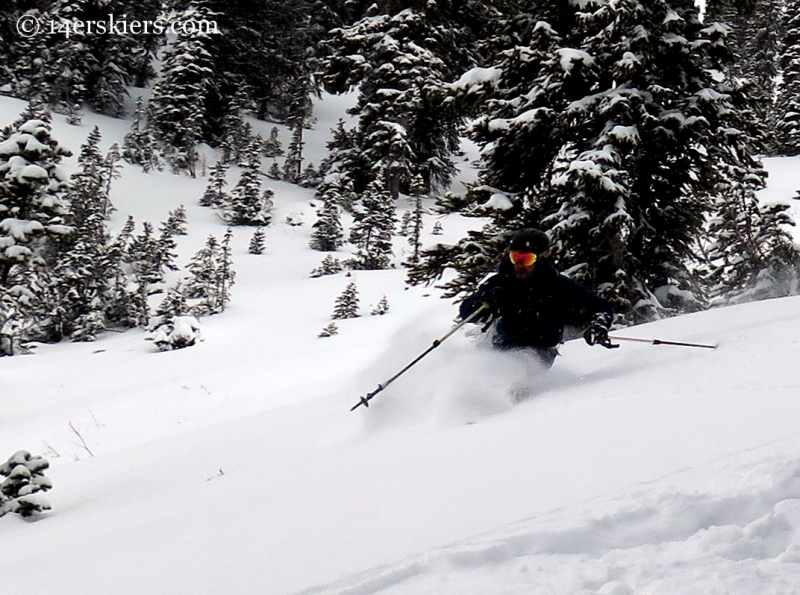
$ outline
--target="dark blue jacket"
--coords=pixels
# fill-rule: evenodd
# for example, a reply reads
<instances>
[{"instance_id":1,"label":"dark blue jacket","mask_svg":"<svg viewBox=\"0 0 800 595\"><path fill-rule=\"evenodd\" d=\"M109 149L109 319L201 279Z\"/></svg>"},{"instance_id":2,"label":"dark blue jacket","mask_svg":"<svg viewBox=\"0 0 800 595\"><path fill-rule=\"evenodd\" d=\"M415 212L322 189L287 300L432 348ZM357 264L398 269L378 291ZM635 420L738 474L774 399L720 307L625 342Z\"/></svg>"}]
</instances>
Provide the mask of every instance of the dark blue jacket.
<instances>
[{"instance_id":1,"label":"dark blue jacket","mask_svg":"<svg viewBox=\"0 0 800 595\"><path fill-rule=\"evenodd\" d=\"M576 282L560 274L545 260L538 261L532 278L522 281L518 280L510 261L504 260L497 273L488 279L460 305L460 315L463 320L481 306L492 289L498 287L503 289L501 301L498 305L495 343L501 347L525 347L552 348L562 342L564 325L585 326L596 316L604 318L607 325L612 321L612 310L606 301ZM488 320L491 314L487 312L478 316L474 321L481 322Z\"/></svg>"}]
</instances>

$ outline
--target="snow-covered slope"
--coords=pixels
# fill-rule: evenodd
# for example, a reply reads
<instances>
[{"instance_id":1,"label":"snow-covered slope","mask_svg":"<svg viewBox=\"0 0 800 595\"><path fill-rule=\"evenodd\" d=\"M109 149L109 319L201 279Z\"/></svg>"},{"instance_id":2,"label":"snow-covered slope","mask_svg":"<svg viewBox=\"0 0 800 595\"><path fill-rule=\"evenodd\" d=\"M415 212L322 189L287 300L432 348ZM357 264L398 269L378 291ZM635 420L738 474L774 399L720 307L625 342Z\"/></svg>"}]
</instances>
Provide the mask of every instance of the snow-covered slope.
<instances>
[{"instance_id":1,"label":"snow-covered slope","mask_svg":"<svg viewBox=\"0 0 800 595\"><path fill-rule=\"evenodd\" d=\"M274 182L277 211L263 256L246 254L251 230L235 228L236 283L229 312L202 320L205 342L188 349L158 354L140 331L107 334L94 343L41 346L35 355L0 359L0 459L22 448L49 457L54 489L46 495L54 510L33 524L10 514L0 520L0 592L48 592L60 595L397 594L699 594L800 593L800 297L716 310L628 329L627 336L720 343L716 351L627 343L612 351L569 341L553 369L543 374L527 361L489 351L479 332L457 333L375 399L371 408L348 412L359 397L390 377L451 327L457 309L431 288L405 288L401 269L309 278L323 256L306 247L315 210L311 192ZM180 203L188 207L190 235L179 240L182 265L211 232L219 237L225 229L211 211L196 205L206 181L126 168L112 190L117 228L128 214L157 223ZM127 131L122 122L90 116L82 127L69 127L56 116L55 137L76 151L95 123L103 129L105 147ZM318 339L343 288L355 278L364 316L339 323L339 336ZM344 103L323 105L312 150L318 152ZM781 166L769 183L800 186L786 160L772 160ZM23 103L0 98L2 122L13 120ZM452 239L470 223L447 217L441 222ZM384 317L368 314L384 294L392 307ZM284 223L294 213L307 222L298 228ZM510 394L528 395L515 406Z\"/></svg>"}]
</instances>

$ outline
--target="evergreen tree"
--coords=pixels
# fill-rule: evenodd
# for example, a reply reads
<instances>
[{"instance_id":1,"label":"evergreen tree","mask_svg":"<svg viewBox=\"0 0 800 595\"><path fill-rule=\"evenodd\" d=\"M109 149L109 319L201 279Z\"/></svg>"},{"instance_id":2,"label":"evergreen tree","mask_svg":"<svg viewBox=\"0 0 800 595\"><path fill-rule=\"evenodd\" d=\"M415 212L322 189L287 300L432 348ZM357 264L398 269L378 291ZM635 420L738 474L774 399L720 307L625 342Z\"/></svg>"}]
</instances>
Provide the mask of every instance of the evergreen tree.
<instances>
[{"instance_id":1,"label":"evergreen tree","mask_svg":"<svg viewBox=\"0 0 800 595\"><path fill-rule=\"evenodd\" d=\"M218 34L208 41L215 73L213 84L218 90L206 104L205 116L210 124L210 141L220 136L222 119L227 111L228 101L240 88L246 88L249 101L259 119L284 122L288 122L298 102L309 103L309 98L318 91L312 74L318 71L316 46L329 29L340 22L331 2L320 0L266 0L256 3L245 0L203 0L203 5L213 12ZM184 10L199 0L176 0L170 3L173 10Z\"/></svg>"},{"instance_id":2,"label":"evergreen tree","mask_svg":"<svg viewBox=\"0 0 800 595\"><path fill-rule=\"evenodd\" d=\"M446 185L455 171L450 155L458 150L456 117L444 100L446 82L453 74L444 59L453 46L449 28L443 24L438 3L428 3L425 8L413 7L396 13L370 14L351 26L334 30L326 44L325 76L323 80L327 90L338 93L359 87L359 103L349 111L360 118L354 137L363 162L372 169L364 170L352 161L339 167L355 181L357 191L363 191L368 183L379 177L394 199L407 187L415 173L421 173L427 186Z\"/></svg>"},{"instance_id":3,"label":"evergreen tree","mask_svg":"<svg viewBox=\"0 0 800 595\"><path fill-rule=\"evenodd\" d=\"M158 240L155 236L152 224L144 221L142 233L132 238L127 250L126 259L132 270L139 298L138 302L141 307L140 317L146 325L150 317L150 308L147 297L160 291L156 286L164 282L161 257L161 248Z\"/></svg>"},{"instance_id":4,"label":"evergreen tree","mask_svg":"<svg viewBox=\"0 0 800 595\"><path fill-rule=\"evenodd\" d=\"M158 327L165 325L174 329L174 320L179 317L190 315L190 309L182 283L178 282L176 286L170 289L165 297L160 303L156 309L155 314L158 320Z\"/></svg>"},{"instance_id":5,"label":"evergreen tree","mask_svg":"<svg viewBox=\"0 0 800 595\"><path fill-rule=\"evenodd\" d=\"M274 158L285 155L284 153L279 136L279 131L276 125L271 129L269 138L263 143L263 152L265 157Z\"/></svg>"},{"instance_id":6,"label":"evergreen tree","mask_svg":"<svg viewBox=\"0 0 800 595\"><path fill-rule=\"evenodd\" d=\"M340 211L338 205L341 198L341 189L338 179L330 184L326 185L322 198L323 204L319 212L317 221L313 225L312 237L309 244L312 249L322 251L335 251L343 245L343 230Z\"/></svg>"},{"instance_id":7,"label":"evergreen tree","mask_svg":"<svg viewBox=\"0 0 800 595\"><path fill-rule=\"evenodd\" d=\"M188 221L187 217L187 213L184 205L179 205L176 209L168 213L168 217L163 226L165 231L172 235L188 235L188 230L187 225Z\"/></svg>"},{"instance_id":8,"label":"evergreen tree","mask_svg":"<svg viewBox=\"0 0 800 595\"><path fill-rule=\"evenodd\" d=\"M304 168L299 181L300 185L306 188L315 188L321 183L319 172L315 168L313 163L308 163L308 165Z\"/></svg>"},{"instance_id":9,"label":"evergreen tree","mask_svg":"<svg viewBox=\"0 0 800 595\"><path fill-rule=\"evenodd\" d=\"M159 49L164 45L167 36L162 32L158 32L153 26L146 31L142 31L135 36L136 42L129 57L132 80L132 85L141 88L147 87L152 79L156 78L156 73L153 67L153 62ZM124 0L124 9L130 21L147 22L155 22L161 15L164 5L162 0Z\"/></svg>"},{"instance_id":10,"label":"evergreen tree","mask_svg":"<svg viewBox=\"0 0 800 595\"><path fill-rule=\"evenodd\" d=\"M331 318L336 319L346 319L359 317L359 298L356 284L353 280L347 286L341 295L336 299L334 309Z\"/></svg>"},{"instance_id":11,"label":"evergreen tree","mask_svg":"<svg viewBox=\"0 0 800 595\"><path fill-rule=\"evenodd\" d=\"M82 105L77 103L69 105L65 104L61 110L61 111L66 117L66 122L73 126L81 126L83 122L83 118ZM58 105L55 109L59 109Z\"/></svg>"},{"instance_id":12,"label":"evergreen tree","mask_svg":"<svg viewBox=\"0 0 800 595\"><path fill-rule=\"evenodd\" d=\"M735 57L727 66L727 76L732 85L748 85L748 92L753 102L753 123L756 127L753 133L760 149L772 153L779 150L774 136L775 120L774 100L779 59L779 47L783 34L781 7L784 0L762 0L749 6L737 6L733 3L721 2L713 3L706 9L705 22L722 22L731 29L727 36L727 41Z\"/></svg>"},{"instance_id":13,"label":"evergreen tree","mask_svg":"<svg viewBox=\"0 0 800 595\"><path fill-rule=\"evenodd\" d=\"M365 158L357 144L356 131L347 131L344 120L340 119L337 124L336 128L332 130L332 139L325 144L329 154L321 163L320 170L327 173L321 182L318 193L324 193L325 185L329 183L338 183L344 188L345 184L349 184L349 192L342 194L339 205L349 212L353 207L355 200L355 187L365 188L367 184L367 174L370 169ZM339 178L343 178L340 182Z\"/></svg>"},{"instance_id":14,"label":"evergreen tree","mask_svg":"<svg viewBox=\"0 0 800 595\"><path fill-rule=\"evenodd\" d=\"M706 22L724 21L735 29L728 37L733 38L731 46L736 58L728 69L732 74L747 78L753 81L755 87L754 92L758 92L756 99L760 102L764 100L769 102L774 94L780 45L783 32L781 15L784 0L749 0L753 2L751 10L738 10L736 16L729 11L707 11Z\"/></svg>"},{"instance_id":15,"label":"evergreen tree","mask_svg":"<svg viewBox=\"0 0 800 595\"><path fill-rule=\"evenodd\" d=\"M730 10L740 14L749 14L755 9L758 3L758 0L707 0L706 5L706 12L713 15L722 12Z\"/></svg>"},{"instance_id":16,"label":"evergreen tree","mask_svg":"<svg viewBox=\"0 0 800 595\"><path fill-rule=\"evenodd\" d=\"M441 246L426 252L426 261L412 271L412 281L437 278L446 266L455 266L461 275L446 285L450 296L466 290L491 268L504 246L504 234L525 226L550 229L556 261L569 275L594 288L629 320L646 320L670 312L702 308L704 295L693 272L694 242L700 234L725 159L738 160L742 144L711 152L740 113L724 83L713 76L727 57L722 27L702 24L692 3L659 1L646 4L625 0L600 4L542 3L515 19L525 43L502 50L492 67L472 71L455 84L459 100L485 111L470 127L471 136L482 145L483 174L472 195L474 213L492 214L491 224L453 247ZM476 209L497 191L505 194L508 208Z\"/></svg>"},{"instance_id":17,"label":"evergreen tree","mask_svg":"<svg viewBox=\"0 0 800 595\"><path fill-rule=\"evenodd\" d=\"M201 249L194 254L187 267L190 275L185 286L186 297L200 302L192 307L192 314L199 315L213 313L217 300L216 294L217 282L217 257L219 249L219 241L211 234Z\"/></svg>"},{"instance_id":18,"label":"evergreen tree","mask_svg":"<svg viewBox=\"0 0 800 595\"><path fill-rule=\"evenodd\" d=\"M82 147L78 159L79 169L72 175L70 187L66 197L71 207L68 221L75 231L69 237L64 250L47 278L47 314L42 327L43 339L57 341L64 337L79 341L91 341L111 324L123 322L114 318L112 313L124 308L116 300L126 300L128 295L115 293L113 284L118 277L125 274L121 269L121 261L110 248L111 240L106 224L109 208L106 159L99 150L100 132L96 127Z\"/></svg>"},{"instance_id":19,"label":"evergreen tree","mask_svg":"<svg viewBox=\"0 0 800 595\"><path fill-rule=\"evenodd\" d=\"M311 277L317 277L336 274L342 271L343 267L339 259L330 254L328 254L322 261L319 267L312 270L310 274Z\"/></svg>"},{"instance_id":20,"label":"evergreen tree","mask_svg":"<svg viewBox=\"0 0 800 595\"><path fill-rule=\"evenodd\" d=\"M327 338L338 334L338 326L334 322L330 322L318 335L319 338Z\"/></svg>"},{"instance_id":21,"label":"evergreen tree","mask_svg":"<svg viewBox=\"0 0 800 595\"><path fill-rule=\"evenodd\" d=\"M197 340L201 338L200 325L196 318L191 315L185 292L182 286L179 282L175 287L170 290L165 298L159 305L155 312L157 323L154 328L152 339L159 351L165 351L184 348L195 344Z\"/></svg>"},{"instance_id":22,"label":"evergreen tree","mask_svg":"<svg viewBox=\"0 0 800 595\"><path fill-rule=\"evenodd\" d=\"M177 248L177 243L174 237L178 232L182 230L182 223L175 219L175 213L171 212L167 220L160 225L159 232L159 236L156 245L157 252L155 256L158 268L163 273L160 282L165 282L163 275L167 270L171 271L175 271L179 270L175 262L177 255L174 250Z\"/></svg>"},{"instance_id":23,"label":"evergreen tree","mask_svg":"<svg viewBox=\"0 0 800 595\"><path fill-rule=\"evenodd\" d=\"M194 301L191 305L191 313L197 316L223 312L230 300L230 289L234 282L235 278L231 253L232 230L228 228L221 244L213 235L208 237L204 246L192 258L188 266L190 276L185 285L185 292L186 298Z\"/></svg>"},{"instance_id":24,"label":"evergreen tree","mask_svg":"<svg viewBox=\"0 0 800 595\"><path fill-rule=\"evenodd\" d=\"M127 22L154 22L163 8L172 11L169 21L215 24L208 36L201 26L175 27L179 38L172 47L181 46L187 32L206 37L204 42L213 72L207 79L209 93L191 89L182 99L202 107L196 116L205 123L203 140L218 142L230 97L241 87L246 87L248 100L254 104L259 118L285 121L299 80L312 81L303 91L306 100L318 90L311 75L318 70L315 46L329 29L341 22L331 3L320 0L266 0L255 4L244 0L143 0L25 0L0 9L0 37L10 48L0 72L0 86L8 84L15 95L26 98L40 96L49 101L51 97L66 111L87 100L99 112L119 115L127 85L146 87L154 74L152 62L158 48L165 43L166 36L152 28L132 34L100 34L95 31L71 31L69 36L63 34L26 37L17 33L14 27L24 8L33 8L31 15L46 23L62 18L108 23L110 14L125 15ZM176 143L169 133L164 143L182 149L173 159L184 159L187 145ZM173 79L178 68L167 63ZM197 131L193 125L187 136ZM187 61L186 66L190 70L195 67ZM185 170L184 163L179 163L179 169Z\"/></svg>"},{"instance_id":25,"label":"evergreen tree","mask_svg":"<svg viewBox=\"0 0 800 595\"><path fill-rule=\"evenodd\" d=\"M401 218L398 228L397 235L402 236L408 236L408 230L411 220L413 213L412 211L406 211Z\"/></svg>"},{"instance_id":26,"label":"evergreen tree","mask_svg":"<svg viewBox=\"0 0 800 595\"><path fill-rule=\"evenodd\" d=\"M42 456L35 456L26 451L18 451L0 466L0 475L6 478L0 485L0 518L8 513L17 513L24 517L29 517L51 509L50 504L39 494L52 489L53 485L50 479L44 475L44 471L49 468L49 464Z\"/></svg>"},{"instance_id":27,"label":"evergreen tree","mask_svg":"<svg viewBox=\"0 0 800 595\"><path fill-rule=\"evenodd\" d=\"M354 214L354 222L350 234L350 242L358 247L351 264L354 268L368 270L384 269L389 267L392 250L392 239L396 223L395 212L395 204L391 196L383 188L382 181L376 180L369 185L362 199L362 208Z\"/></svg>"},{"instance_id":28,"label":"evergreen tree","mask_svg":"<svg viewBox=\"0 0 800 595\"><path fill-rule=\"evenodd\" d=\"M262 211L265 221L264 225L270 224L272 216L271 214L274 208L274 192L271 188L266 188L262 194Z\"/></svg>"},{"instance_id":29,"label":"evergreen tree","mask_svg":"<svg viewBox=\"0 0 800 595\"><path fill-rule=\"evenodd\" d=\"M33 349L32 342L46 341L50 339L41 323L46 322L49 311L49 305L55 302L48 293L48 269L44 267L32 267L22 271L16 278L17 284L9 288L0 290L0 356L30 353Z\"/></svg>"},{"instance_id":30,"label":"evergreen tree","mask_svg":"<svg viewBox=\"0 0 800 595\"><path fill-rule=\"evenodd\" d=\"M3 131L0 143L0 246L4 247L0 255L0 286L10 286L14 284L14 272L23 270L39 259L52 262L53 252L57 250L57 240L73 230L64 224L69 209L62 196L69 183L59 166L62 157L71 155L70 151L63 147L51 135L50 122L35 117L33 113L27 111L21 119Z\"/></svg>"},{"instance_id":31,"label":"evergreen tree","mask_svg":"<svg viewBox=\"0 0 800 595\"><path fill-rule=\"evenodd\" d=\"M136 64L133 59L135 55L140 47L135 36L101 35L95 35L97 49L95 50L99 57L96 70L90 71L88 79L88 95L86 99L93 109L99 113L115 117L122 117L126 116L125 101L128 95L128 87L133 83L134 68Z\"/></svg>"},{"instance_id":32,"label":"evergreen tree","mask_svg":"<svg viewBox=\"0 0 800 595\"><path fill-rule=\"evenodd\" d=\"M197 27L177 27L179 32L173 45L167 50L161 76L154 86L148 109L148 130L160 144L165 157L175 172L187 172L194 178L197 158L196 143L208 139L209 120L207 104L217 92L215 67L213 59L214 44L213 35ZM217 15L206 9L204 4L190 2L188 7L181 11L177 18L182 22L213 21Z\"/></svg>"},{"instance_id":33,"label":"evergreen tree","mask_svg":"<svg viewBox=\"0 0 800 595\"><path fill-rule=\"evenodd\" d=\"M249 158L245 154L251 149L256 137L253 132L252 127L244 118L248 108L248 94L246 88L240 87L230 102L225 116L222 123L222 129L220 137L220 145L223 150L222 160L226 162L233 162L237 163L244 162Z\"/></svg>"},{"instance_id":34,"label":"evergreen tree","mask_svg":"<svg viewBox=\"0 0 800 595\"><path fill-rule=\"evenodd\" d=\"M142 165L145 171L153 169L160 169L156 147L156 143L146 123L146 115L142 98L138 96L131 129L123 139L122 157L130 163Z\"/></svg>"},{"instance_id":35,"label":"evergreen tree","mask_svg":"<svg viewBox=\"0 0 800 595\"><path fill-rule=\"evenodd\" d=\"M294 83L291 90L288 95L287 112L285 120L287 125L293 130L297 128L306 129L312 127L314 123L313 112L313 105L311 96L315 89L314 77L310 70L306 70ZM314 64L313 69L316 69L316 60L309 57L303 62Z\"/></svg>"},{"instance_id":36,"label":"evergreen tree","mask_svg":"<svg viewBox=\"0 0 800 595\"><path fill-rule=\"evenodd\" d=\"M261 119L285 121L293 91L310 70L308 57L317 41L316 34L310 27L310 0L294 0L290 2L279 0L266 0L256 3L243 0L205 0L219 14L216 18L222 33L215 38L216 46L213 53L222 97L234 95L235 87L244 83L256 105L256 115Z\"/></svg>"},{"instance_id":37,"label":"evergreen tree","mask_svg":"<svg viewBox=\"0 0 800 595\"><path fill-rule=\"evenodd\" d=\"M727 118L726 127L720 130L719 137L725 141L709 146L710 155L718 157L717 173L719 181L706 236L711 240L707 242L700 238L706 260L702 264L711 297L718 303L749 300L788 295L797 292L800 273L800 248L794 244L788 229L794 222L786 205L761 205L757 193L765 187L766 173L761 162L753 155L759 147L752 139L775 138L766 131L762 94L750 92L752 86L744 76L756 81L755 88L767 82L758 80L759 72L742 69L742 78L732 78L721 89L738 109ZM767 0L751 10L751 15L768 15L777 9L771 1ZM755 19L739 33L747 41ZM761 48L751 43L749 52L756 56ZM768 72L764 78L773 78Z\"/></svg>"},{"instance_id":38,"label":"evergreen tree","mask_svg":"<svg viewBox=\"0 0 800 595\"><path fill-rule=\"evenodd\" d=\"M706 260L704 269L712 298L718 303L734 303L796 294L800 288L800 248L793 241L787 227L795 224L789 213L789 206L784 204L761 205L756 192L764 187L765 172L760 176L752 175L745 180L721 185L715 206L715 215L709 220L707 236L713 239L703 248ZM734 174L731 178L738 181L743 176Z\"/></svg>"},{"instance_id":39,"label":"evergreen tree","mask_svg":"<svg viewBox=\"0 0 800 595\"><path fill-rule=\"evenodd\" d=\"M413 206L413 211L409 211L408 243L412 248L412 253L407 262L413 265L418 263L420 259L421 241L423 225L423 217L424 209L422 201L424 194L424 184L421 176L417 175L414 179L411 186L411 199Z\"/></svg>"},{"instance_id":40,"label":"evergreen tree","mask_svg":"<svg viewBox=\"0 0 800 595\"><path fill-rule=\"evenodd\" d=\"M777 132L781 153L788 155L795 155L800 154L800 0L786 0L784 35L780 60L782 80L777 108Z\"/></svg>"},{"instance_id":41,"label":"evergreen tree","mask_svg":"<svg viewBox=\"0 0 800 595\"><path fill-rule=\"evenodd\" d=\"M385 183L385 187L394 200L398 200L402 189L406 189L418 170L415 166L415 158L406 127L387 119L375 123L363 142L363 146L370 148L369 153L380 158L371 169L377 174L374 179L380 179ZM382 175L376 172L383 172Z\"/></svg>"},{"instance_id":42,"label":"evergreen tree","mask_svg":"<svg viewBox=\"0 0 800 595\"><path fill-rule=\"evenodd\" d=\"M105 308L107 321L117 326L126 327L145 326L148 322L149 310L147 302L147 296L141 293L135 281L135 269L130 261L131 252L130 247L133 241L133 233L135 229L135 221L130 215L125 224L116 237L112 239L108 246L107 253L108 260L113 266L111 273L107 278L107 289L108 297ZM132 283L130 277L134 277Z\"/></svg>"},{"instance_id":43,"label":"evergreen tree","mask_svg":"<svg viewBox=\"0 0 800 595\"><path fill-rule=\"evenodd\" d=\"M337 194L337 201L339 206L346 211L353 213L358 197L354 189L354 183L347 176L342 176L338 178L333 177L333 181L339 186L339 190Z\"/></svg>"},{"instance_id":44,"label":"evergreen tree","mask_svg":"<svg viewBox=\"0 0 800 595\"><path fill-rule=\"evenodd\" d=\"M280 167L277 162L273 162L267 174L268 177L275 180L282 180L282 171Z\"/></svg>"},{"instance_id":45,"label":"evergreen tree","mask_svg":"<svg viewBox=\"0 0 800 595\"><path fill-rule=\"evenodd\" d=\"M99 144L102 137L99 127L95 126L88 136L86 142L81 146L79 155L77 160L79 169L71 176L71 186L68 196L71 212L76 222L80 222L95 214L101 214L104 218L110 210L106 204L109 186L106 179L107 175L105 160L99 148Z\"/></svg>"},{"instance_id":46,"label":"evergreen tree","mask_svg":"<svg viewBox=\"0 0 800 595\"><path fill-rule=\"evenodd\" d=\"M248 250L250 254L259 255L263 254L265 249L265 234L263 226L259 226L255 231L251 239Z\"/></svg>"},{"instance_id":47,"label":"evergreen tree","mask_svg":"<svg viewBox=\"0 0 800 595\"><path fill-rule=\"evenodd\" d=\"M371 311L371 315L383 315L387 313L390 308L387 297L384 294L381 299L373 310Z\"/></svg>"},{"instance_id":48,"label":"evergreen tree","mask_svg":"<svg viewBox=\"0 0 800 595\"><path fill-rule=\"evenodd\" d=\"M230 197L223 189L227 184L226 176L229 166L225 161L220 160L212 167L207 188L198 203L202 206L222 206L226 204L230 201Z\"/></svg>"},{"instance_id":49,"label":"evergreen tree","mask_svg":"<svg viewBox=\"0 0 800 595\"><path fill-rule=\"evenodd\" d=\"M75 33L68 35L56 35L44 55L40 85L42 99L51 104L58 113L69 114L77 105L79 110L81 105L88 97L90 72L99 70L98 58L92 50L93 36ZM95 7L93 0L56 0L45 14L47 21L56 23L65 21L69 23L86 20Z\"/></svg>"},{"instance_id":50,"label":"evergreen tree","mask_svg":"<svg viewBox=\"0 0 800 595\"><path fill-rule=\"evenodd\" d=\"M124 103L128 87L132 80L135 63L133 58L146 38L135 35L119 34L101 34L88 28L75 28L67 32L64 23L109 23L109 6L105 0L54 0L43 16L43 22L56 24L56 34L46 36L46 46L40 54L40 79L38 88L44 98L59 112L78 114L83 102L87 102L98 112L118 117L124 114ZM133 17L130 12L125 16Z\"/></svg>"},{"instance_id":51,"label":"evergreen tree","mask_svg":"<svg viewBox=\"0 0 800 595\"><path fill-rule=\"evenodd\" d=\"M228 202L225 206L224 213L226 222L231 225L266 225L269 221L269 217L266 211L265 198L262 194L261 187L260 151L258 146L252 144L248 151L246 164L238 182L230 194Z\"/></svg>"},{"instance_id":52,"label":"evergreen tree","mask_svg":"<svg viewBox=\"0 0 800 595\"><path fill-rule=\"evenodd\" d=\"M160 224L157 236L152 224L148 222L143 223L142 233L132 238L127 242L125 259L131 268L142 299L146 300L147 296L162 292L161 284L165 283L165 275L167 271L177 271L174 235L180 230L180 224L175 222L174 213L170 213L168 220Z\"/></svg>"},{"instance_id":53,"label":"evergreen tree","mask_svg":"<svg viewBox=\"0 0 800 595\"><path fill-rule=\"evenodd\" d=\"M262 161L262 151L263 139L259 136L252 134L252 129L249 124L246 124L245 131L247 143L242 149L236 162L239 167L246 168L255 165L260 169Z\"/></svg>"},{"instance_id":54,"label":"evergreen tree","mask_svg":"<svg viewBox=\"0 0 800 595\"><path fill-rule=\"evenodd\" d=\"M47 296L49 309L45 327L40 330L48 332L42 338L49 341L55 342L66 336L75 341L93 341L99 333L107 329L105 310L107 281L103 275L109 272L111 264L106 257L105 246L97 239L92 238L88 229L80 231L87 234L74 243L69 253L58 263L49 279ZM102 226L97 220L99 216L94 215L88 223L92 226L102 230Z\"/></svg>"},{"instance_id":55,"label":"evergreen tree","mask_svg":"<svg viewBox=\"0 0 800 595\"><path fill-rule=\"evenodd\" d=\"M284 163L282 175L282 179L288 182L295 183L299 183L301 176L303 156L303 129L302 124L298 123L292 130L292 138L287 150L287 154Z\"/></svg>"},{"instance_id":56,"label":"evergreen tree","mask_svg":"<svg viewBox=\"0 0 800 595\"><path fill-rule=\"evenodd\" d=\"M41 100L43 87L42 74L43 59L48 56L47 39L42 35L24 35L17 31L17 23L40 23L44 18L42 11L46 6L26 6L26 10L16 2L4 3L0 11L0 26L5 30L0 35L5 42L3 48L4 64L0 68L0 84L3 88L3 92L16 97L33 100Z\"/></svg>"},{"instance_id":57,"label":"evergreen tree","mask_svg":"<svg viewBox=\"0 0 800 595\"><path fill-rule=\"evenodd\" d=\"M25 334L24 329L25 319L24 314L20 311L23 304L18 301L19 296L9 291L0 291L0 357L28 353L29 349L25 342ZM33 297L30 290L23 291L26 299L25 303L31 303L27 300Z\"/></svg>"},{"instance_id":58,"label":"evergreen tree","mask_svg":"<svg viewBox=\"0 0 800 595\"><path fill-rule=\"evenodd\" d=\"M20 12L17 7L10 3L0 8L0 50L5 57L10 55L12 41L14 37L14 17L19 18ZM13 74L8 64L3 64L0 68L0 88L7 92L12 88Z\"/></svg>"},{"instance_id":59,"label":"evergreen tree","mask_svg":"<svg viewBox=\"0 0 800 595\"><path fill-rule=\"evenodd\" d=\"M223 313L231 298L230 289L234 282L236 276L233 266L231 247L231 242L233 233L231 228L228 228L223 238L220 249L216 266L217 271L216 278L217 287L216 292L216 312Z\"/></svg>"},{"instance_id":60,"label":"evergreen tree","mask_svg":"<svg viewBox=\"0 0 800 595\"><path fill-rule=\"evenodd\" d=\"M114 142L111 146L103 161L103 169L102 174L105 181L106 189L106 195L110 194L110 187L113 180L121 177L120 171L122 167L119 163L122 159L122 154L118 144ZM109 199L106 214L110 215L113 208Z\"/></svg>"},{"instance_id":61,"label":"evergreen tree","mask_svg":"<svg viewBox=\"0 0 800 595\"><path fill-rule=\"evenodd\" d=\"M202 340L200 322L193 316L176 316L168 323L163 324L155 330L155 335L152 340L160 351L166 351L188 347L196 344L197 340Z\"/></svg>"}]
</instances>

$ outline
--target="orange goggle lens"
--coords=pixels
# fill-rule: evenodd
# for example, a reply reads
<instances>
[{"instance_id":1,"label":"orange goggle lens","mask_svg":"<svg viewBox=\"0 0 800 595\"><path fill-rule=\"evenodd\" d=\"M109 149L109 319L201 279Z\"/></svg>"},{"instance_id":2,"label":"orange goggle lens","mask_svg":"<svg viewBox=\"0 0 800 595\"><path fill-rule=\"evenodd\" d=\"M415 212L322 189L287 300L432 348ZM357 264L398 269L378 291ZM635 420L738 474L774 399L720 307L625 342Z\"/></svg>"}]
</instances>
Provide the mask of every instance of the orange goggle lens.
<instances>
[{"instance_id":1,"label":"orange goggle lens","mask_svg":"<svg viewBox=\"0 0 800 595\"><path fill-rule=\"evenodd\" d=\"M530 252L519 251L513 250L509 252L509 258L513 264L520 264L524 266L530 266L534 264L537 259L537 254Z\"/></svg>"}]
</instances>

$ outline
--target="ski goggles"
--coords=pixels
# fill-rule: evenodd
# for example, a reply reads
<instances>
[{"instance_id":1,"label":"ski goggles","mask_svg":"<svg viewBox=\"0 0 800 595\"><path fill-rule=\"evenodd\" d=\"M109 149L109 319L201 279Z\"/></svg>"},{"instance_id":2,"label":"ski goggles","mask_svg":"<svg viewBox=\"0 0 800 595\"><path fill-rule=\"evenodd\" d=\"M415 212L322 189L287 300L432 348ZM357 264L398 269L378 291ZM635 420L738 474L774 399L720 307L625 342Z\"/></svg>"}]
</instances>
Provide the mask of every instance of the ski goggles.
<instances>
[{"instance_id":1,"label":"ski goggles","mask_svg":"<svg viewBox=\"0 0 800 595\"><path fill-rule=\"evenodd\" d=\"M537 256L535 253L515 250L511 250L509 253L509 258L513 264L520 264L524 266L532 266L537 260Z\"/></svg>"}]
</instances>

